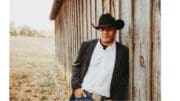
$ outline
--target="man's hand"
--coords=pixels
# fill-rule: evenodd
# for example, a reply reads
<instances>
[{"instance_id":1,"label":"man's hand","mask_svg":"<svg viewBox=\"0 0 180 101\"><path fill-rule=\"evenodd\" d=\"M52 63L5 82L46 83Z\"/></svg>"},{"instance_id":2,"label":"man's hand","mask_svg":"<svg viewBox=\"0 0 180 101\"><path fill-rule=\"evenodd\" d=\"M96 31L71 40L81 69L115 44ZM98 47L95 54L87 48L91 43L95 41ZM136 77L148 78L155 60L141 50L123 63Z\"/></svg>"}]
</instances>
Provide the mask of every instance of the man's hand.
<instances>
[{"instance_id":1,"label":"man's hand","mask_svg":"<svg viewBox=\"0 0 180 101\"><path fill-rule=\"evenodd\" d=\"M83 88L77 88L76 90L75 88L74 94L75 98L81 98L82 96L86 97L86 96L85 92L81 89Z\"/></svg>"}]
</instances>

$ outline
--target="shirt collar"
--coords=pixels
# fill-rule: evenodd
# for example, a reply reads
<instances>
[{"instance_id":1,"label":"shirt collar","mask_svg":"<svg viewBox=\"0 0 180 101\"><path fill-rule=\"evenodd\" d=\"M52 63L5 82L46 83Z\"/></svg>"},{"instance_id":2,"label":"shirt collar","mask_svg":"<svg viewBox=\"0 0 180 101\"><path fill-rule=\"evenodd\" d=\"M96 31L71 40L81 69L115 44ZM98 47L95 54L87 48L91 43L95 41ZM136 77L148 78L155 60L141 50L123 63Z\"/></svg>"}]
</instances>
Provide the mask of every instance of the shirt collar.
<instances>
[{"instance_id":1,"label":"shirt collar","mask_svg":"<svg viewBox=\"0 0 180 101\"><path fill-rule=\"evenodd\" d=\"M107 49L105 50L110 50L116 47L116 42L115 40L111 46L107 46ZM102 44L100 43L100 39L99 39L97 44L98 46L99 47L104 50Z\"/></svg>"}]
</instances>

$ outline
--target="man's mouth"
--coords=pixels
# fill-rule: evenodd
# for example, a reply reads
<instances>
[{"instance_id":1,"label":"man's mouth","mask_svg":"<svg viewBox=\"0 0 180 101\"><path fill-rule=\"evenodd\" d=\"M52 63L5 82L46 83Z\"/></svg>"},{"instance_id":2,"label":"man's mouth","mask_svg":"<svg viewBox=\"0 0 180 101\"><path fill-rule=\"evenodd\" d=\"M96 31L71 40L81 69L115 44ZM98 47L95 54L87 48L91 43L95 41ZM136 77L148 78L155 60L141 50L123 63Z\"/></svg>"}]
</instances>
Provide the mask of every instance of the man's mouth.
<instances>
[{"instance_id":1,"label":"man's mouth","mask_svg":"<svg viewBox=\"0 0 180 101\"><path fill-rule=\"evenodd\" d=\"M109 36L103 36L103 38L109 38Z\"/></svg>"}]
</instances>

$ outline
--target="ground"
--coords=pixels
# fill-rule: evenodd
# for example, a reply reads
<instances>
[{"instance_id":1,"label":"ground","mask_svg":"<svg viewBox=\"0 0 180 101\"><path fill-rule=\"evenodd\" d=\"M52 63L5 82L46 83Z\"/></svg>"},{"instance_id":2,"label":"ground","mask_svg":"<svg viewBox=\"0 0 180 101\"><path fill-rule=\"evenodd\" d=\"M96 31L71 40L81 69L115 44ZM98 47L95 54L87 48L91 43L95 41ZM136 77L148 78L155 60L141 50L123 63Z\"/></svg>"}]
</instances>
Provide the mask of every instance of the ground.
<instances>
[{"instance_id":1,"label":"ground","mask_svg":"<svg viewBox=\"0 0 180 101\"><path fill-rule=\"evenodd\" d=\"M64 76L62 71L61 66L58 62L55 57L54 44L54 39L52 38L41 38L19 37L11 37L10 40L10 100L13 101L64 101L68 100L70 94L70 90L67 86L67 83Z\"/></svg>"}]
</instances>

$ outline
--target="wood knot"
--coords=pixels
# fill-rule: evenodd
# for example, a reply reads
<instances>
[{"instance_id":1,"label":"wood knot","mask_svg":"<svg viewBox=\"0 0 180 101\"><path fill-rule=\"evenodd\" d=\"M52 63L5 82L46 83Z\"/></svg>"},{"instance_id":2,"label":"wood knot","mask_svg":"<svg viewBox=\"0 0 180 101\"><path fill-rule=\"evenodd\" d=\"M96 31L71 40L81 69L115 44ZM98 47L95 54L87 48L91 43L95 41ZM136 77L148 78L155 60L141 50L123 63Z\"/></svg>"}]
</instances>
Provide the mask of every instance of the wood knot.
<instances>
[{"instance_id":1,"label":"wood knot","mask_svg":"<svg viewBox=\"0 0 180 101\"><path fill-rule=\"evenodd\" d=\"M140 56L140 63L141 67L145 67L145 65L144 62L145 64L144 57L143 56Z\"/></svg>"}]
</instances>

